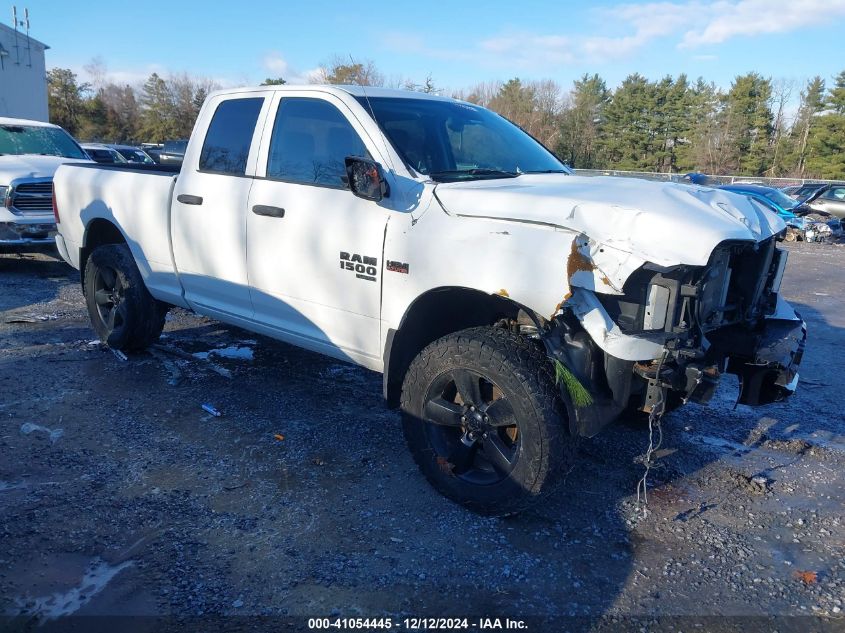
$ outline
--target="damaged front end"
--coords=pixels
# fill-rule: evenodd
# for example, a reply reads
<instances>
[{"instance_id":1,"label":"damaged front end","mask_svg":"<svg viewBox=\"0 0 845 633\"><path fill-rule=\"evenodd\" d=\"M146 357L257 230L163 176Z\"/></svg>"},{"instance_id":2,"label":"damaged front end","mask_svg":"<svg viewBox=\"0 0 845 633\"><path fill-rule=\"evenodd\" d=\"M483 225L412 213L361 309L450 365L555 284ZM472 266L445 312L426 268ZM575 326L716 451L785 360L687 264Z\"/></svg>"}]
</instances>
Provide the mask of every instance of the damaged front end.
<instances>
[{"instance_id":1,"label":"damaged front end","mask_svg":"<svg viewBox=\"0 0 845 633\"><path fill-rule=\"evenodd\" d=\"M613 283L612 292L603 292L597 287L573 286L541 334L549 357L568 370L589 393L589 406L572 406L570 413L572 432L590 437L625 410L668 410L687 402L707 403L712 397L723 372L740 376L739 404L760 405L780 401L794 392L806 337L806 324L778 294L788 254L776 247L776 236L760 242L728 241L717 246L706 266L683 265L666 267L645 263L628 275L623 284ZM611 284L618 276L603 274L598 266L590 277ZM577 272L583 276L589 271L583 261Z\"/></svg>"}]
</instances>

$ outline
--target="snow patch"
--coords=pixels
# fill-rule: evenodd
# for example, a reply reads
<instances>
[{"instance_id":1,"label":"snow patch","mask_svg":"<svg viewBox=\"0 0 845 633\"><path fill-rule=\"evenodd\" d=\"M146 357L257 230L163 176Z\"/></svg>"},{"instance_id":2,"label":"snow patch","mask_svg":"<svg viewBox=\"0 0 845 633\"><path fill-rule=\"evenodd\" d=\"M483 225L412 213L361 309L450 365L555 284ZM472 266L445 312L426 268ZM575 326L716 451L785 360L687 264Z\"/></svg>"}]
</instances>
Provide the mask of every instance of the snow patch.
<instances>
[{"instance_id":1,"label":"snow patch","mask_svg":"<svg viewBox=\"0 0 845 633\"><path fill-rule=\"evenodd\" d=\"M34 432L45 432L49 437L51 443L55 443L59 438L63 436L64 431L60 428L56 429L50 429L46 427L28 422L21 425L20 432L25 435L28 435Z\"/></svg>"},{"instance_id":2,"label":"snow patch","mask_svg":"<svg viewBox=\"0 0 845 633\"><path fill-rule=\"evenodd\" d=\"M223 358L252 361L254 357L254 352L252 348L234 345L227 347L210 350L206 352L197 352L193 354L194 357L203 360L207 360L212 356L217 356Z\"/></svg>"},{"instance_id":3,"label":"snow patch","mask_svg":"<svg viewBox=\"0 0 845 633\"><path fill-rule=\"evenodd\" d=\"M77 611L103 590L108 583L122 570L134 564L134 561L126 561L116 566L112 566L98 558L92 561L84 575L80 585L64 593L58 592L48 596L25 600L18 600L19 605L28 604L27 612L48 620L70 615Z\"/></svg>"}]
</instances>

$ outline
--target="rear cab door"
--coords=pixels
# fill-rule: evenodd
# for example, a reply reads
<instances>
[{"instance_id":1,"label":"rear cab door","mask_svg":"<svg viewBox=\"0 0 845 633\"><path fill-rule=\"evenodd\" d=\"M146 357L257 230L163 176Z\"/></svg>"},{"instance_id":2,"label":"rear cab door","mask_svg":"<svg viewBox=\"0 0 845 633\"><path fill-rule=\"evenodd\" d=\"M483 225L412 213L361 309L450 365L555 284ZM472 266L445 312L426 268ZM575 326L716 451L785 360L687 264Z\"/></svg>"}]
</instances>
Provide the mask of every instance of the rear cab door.
<instances>
[{"instance_id":1,"label":"rear cab door","mask_svg":"<svg viewBox=\"0 0 845 633\"><path fill-rule=\"evenodd\" d=\"M259 141L272 99L272 91L241 91L214 95L205 104L195 128L174 190L171 215L171 231L174 259L186 300L191 307L199 312L223 318L251 318L253 313L246 262L246 210L257 158Z\"/></svg>"}]
</instances>

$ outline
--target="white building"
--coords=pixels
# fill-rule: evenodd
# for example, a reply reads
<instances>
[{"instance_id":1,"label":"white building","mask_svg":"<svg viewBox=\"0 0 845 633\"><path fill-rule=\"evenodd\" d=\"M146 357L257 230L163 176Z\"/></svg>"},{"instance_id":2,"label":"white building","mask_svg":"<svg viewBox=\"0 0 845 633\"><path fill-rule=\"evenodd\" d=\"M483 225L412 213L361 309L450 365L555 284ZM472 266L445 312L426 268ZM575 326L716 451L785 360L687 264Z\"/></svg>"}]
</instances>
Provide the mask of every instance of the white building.
<instances>
[{"instance_id":1,"label":"white building","mask_svg":"<svg viewBox=\"0 0 845 633\"><path fill-rule=\"evenodd\" d=\"M48 122L47 74L46 76L45 53L48 46L4 24L0 23L0 116L22 118Z\"/></svg>"}]
</instances>

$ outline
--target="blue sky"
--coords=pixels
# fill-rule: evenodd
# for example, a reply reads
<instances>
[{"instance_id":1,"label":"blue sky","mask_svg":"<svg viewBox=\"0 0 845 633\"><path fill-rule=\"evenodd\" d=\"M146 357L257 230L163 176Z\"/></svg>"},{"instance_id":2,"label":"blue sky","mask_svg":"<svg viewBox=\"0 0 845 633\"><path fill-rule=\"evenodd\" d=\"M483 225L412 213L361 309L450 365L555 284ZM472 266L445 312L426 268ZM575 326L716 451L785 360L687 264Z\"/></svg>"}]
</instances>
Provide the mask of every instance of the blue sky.
<instances>
[{"instance_id":1,"label":"blue sky","mask_svg":"<svg viewBox=\"0 0 845 633\"><path fill-rule=\"evenodd\" d=\"M431 2L304 2L249 0L245 2L198 2L187 0L124 2L50 2L42 0L19 0L18 7L29 6L32 36L50 45L46 65L71 68L85 76L84 66L97 56L105 62L109 79L136 84L155 70L161 74L186 72L230 85L257 84L267 76L306 81L310 72L337 55L373 60L390 81L406 78L421 82L429 72L437 85L452 91L483 81L502 80L515 76L531 79L552 78L566 88L583 73L600 73L612 88L635 70L651 78L684 72L694 78L700 75L726 88L734 75L753 70L775 78L802 80L817 74L828 80L845 68L845 0L681 0L651 3L535 1ZM10 24L11 15L0 20Z\"/></svg>"}]
</instances>

